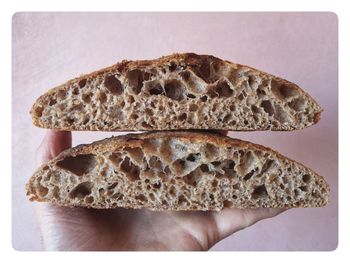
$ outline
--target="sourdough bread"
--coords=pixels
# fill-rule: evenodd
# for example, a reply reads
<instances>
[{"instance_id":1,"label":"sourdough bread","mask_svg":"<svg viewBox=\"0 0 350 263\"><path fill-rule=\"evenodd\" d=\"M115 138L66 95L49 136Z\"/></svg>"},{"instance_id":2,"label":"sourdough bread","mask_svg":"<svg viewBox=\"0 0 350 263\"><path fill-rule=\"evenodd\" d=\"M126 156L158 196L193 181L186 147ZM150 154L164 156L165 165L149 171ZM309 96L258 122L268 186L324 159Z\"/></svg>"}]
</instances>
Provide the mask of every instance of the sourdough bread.
<instances>
[{"instance_id":1,"label":"sourdough bread","mask_svg":"<svg viewBox=\"0 0 350 263\"><path fill-rule=\"evenodd\" d=\"M193 132L178 131L174 132L154 132L143 134L132 134L110 138L87 145L82 145L66 150L37 170L27 184L27 194L30 200L49 202L63 206L80 206L96 208L113 208L117 207L134 208L148 208L154 210L220 210L226 207L248 208L265 207L277 208L296 207L318 207L328 204L329 188L325 180L310 169L266 147L220 135L202 132Z\"/></svg>"},{"instance_id":2,"label":"sourdough bread","mask_svg":"<svg viewBox=\"0 0 350 263\"><path fill-rule=\"evenodd\" d=\"M172 55L153 60L133 61L123 61L114 65L69 81L61 86L52 89L37 99L31 110L33 123L37 126L45 128L61 130L108 131L137 130L213 129L236 130L248 131L253 130L292 130L305 128L318 122L322 110L315 100L295 84L283 79L250 67L223 60L212 56L189 53Z\"/></svg>"}]
</instances>

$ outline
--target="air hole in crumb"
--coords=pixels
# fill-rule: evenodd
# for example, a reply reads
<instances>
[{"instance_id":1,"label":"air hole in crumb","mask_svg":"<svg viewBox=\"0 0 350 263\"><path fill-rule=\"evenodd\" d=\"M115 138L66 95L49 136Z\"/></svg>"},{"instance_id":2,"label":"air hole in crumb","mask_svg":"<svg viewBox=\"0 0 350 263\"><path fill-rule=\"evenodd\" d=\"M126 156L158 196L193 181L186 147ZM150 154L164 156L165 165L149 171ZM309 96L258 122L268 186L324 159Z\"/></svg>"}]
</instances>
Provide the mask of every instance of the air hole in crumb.
<instances>
[{"instance_id":1,"label":"air hole in crumb","mask_svg":"<svg viewBox=\"0 0 350 263\"><path fill-rule=\"evenodd\" d=\"M73 95L78 95L79 93L79 92L78 88L74 88L72 92Z\"/></svg>"},{"instance_id":2,"label":"air hole in crumb","mask_svg":"<svg viewBox=\"0 0 350 263\"><path fill-rule=\"evenodd\" d=\"M188 155L188 157L186 159L187 161L192 162L198 161L199 158L200 160L200 153L195 153L197 154L192 154Z\"/></svg>"},{"instance_id":3,"label":"air hole in crumb","mask_svg":"<svg viewBox=\"0 0 350 263\"><path fill-rule=\"evenodd\" d=\"M258 88L257 91L257 93L258 97L262 97L262 96L266 95L266 93L262 88Z\"/></svg>"},{"instance_id":4,"label":"air hole in crumb","mask_svg":"<svg viewBox=\"0 0 350 263\"><path fill-rule=\"evenodd\" d=\"M64 100L65 99L67 94L66 95L66 91L61 89L62 90L58 90L57 94L57 98L60 100Z\"/></svg>"},{"instance_id":5,"label":"air hole in crumb","mask_svg":"<svg viewBox=\"0 0 350 263\"><path fill-rule=\"evenodd\" d=\"M134 97L130 95L130 96L127 97L126 101L130 104L134 103L135 101Z\"/></svg>"},{"instance_id":6,"label":"air hole in crumb","mask_svg":"<svg viewBox=\"0 0 350 263\"><path fill-rule=\"evenodd\" d=\"M211 201L214 201L214 196L215 195L211 194L210 193L209 198Z\"/></svg>"},{"instance_id":7,"label":"air hole in crumb","mask_svg":"<svg viewBox=\"0 0 350 263\"><path fill-rule=\"evenodd\" d=\"M153 127L146 122L144 120L141 124L142 127L146 129L149 129Z\"/></svg>"},{"instance_id":8,"label":"air hole in crumb","mask_svg":"<svg viewBox=\"0 0 350 263\"><path fill-rule=\"evenodd\" d=\"M75 119L70 117L67 117L66 120L70 126L71 125L75 122Z\"/></svg>"},{"instance_id":9,"label":"air hole in crumb","mask_svg":"<svg viewBox=\"0 0 350 263\"><path fill-rule=\"evenodd\" d=\"M285 188L286 187L282 184L280 184L280 187L283 191Z\"/></svg>"},{"instance_id":10,"label":"air hole in crumb","mask_svg":"<svg viewBox=\"0 0 350 263\"><path fill-rule=\"evenodd\" d=\"M87 94L82 94L82 100L86 103L92 102L91 101L91 94L89 93Z\"/></svg>"},{"instance_id":11,"label":"air hole in crumb","mask_svg":"<svg viewBox=\"0 0 350 263\"><path fill-rule=\"evenodd\" d=\"M172 60L169 66L169 70L172 72L173 71L177 68L177 64L174 62Z\"/></svg>"},{"instance_id":12,"label":"air hole in crumb","mask_svg":"<svg viewBox=\"0 0 350 263\"><path fill-rule=\"evenodd\" d=\"M186 198L182 195L181 194L178 198L178 204L180 205L187 204L188 203Z\"/></svg>"},{"instance_id":13,"label":"air hole in crumb","mask_svg":"<svg viewBox=\"0 0 350 263\"><path fill-rule=\"evenodd\" d=\"M127 178L131 181L135 181L140 179L139 175L140 173L140 169L138 166L134 165L132 161L131 161L129 157L125 157L123 161L120 166L122 172L124 172Z\"/></svg>"},{"instance_id":14,"label":"air hole in crumb","mask_svg":"<svg viewBox=\"0 0 350 263\"><path fill-rule=\"evenodd\" d=\"M225 122L225 123L229 122L232 117L232 115L230 114L226 114L224 118L223 117L223 122Z\"/></svg>"},{"instance_id":15,"label":"air hole in crumb","mask_svg":"<svg viewBox=\"0 0 350 263\"><path fill-rule=\"evenodd\" d=\"M282 83L282 84L279 83L274 80L272 80L271 83L271 90L274 95L278 98L281 99L285 99L294 96L298 95L298 91L296 88L288 86Z\"/></svg>"},{"instance_id":16,"label":"air hole in crumb","mask_svg":"<svg viewBox=\"0 0 350 263\"><path fill-rule=\"evenodd\" d=\"M252 105L251 108L254 113L259 113L259 108L254 105Z\"/></svg>"},{"instance_id":17,"label":"air hole in crumb","mask_svg":"<svg viewBox=\"0 0 350 263\"><path fill-rule=\"evenodd\" d=\"M101 93L98 94L98 99L100 102L101 103L105 103L107 101L107 97L106 94L101 92Z\"/></svg>"},{"instance_id":18,"label":"air hole in crumb","mask_svg":"<svg viewBox=\"0 0 350 263\"><path fill-rule=\"evenodd\" d=\"M299 191L296 189L294 189L294 194L296 197L299 196Z\"/></svg>"},{"instance_id":19,"label":"air hole in crumb","mask_svg":"<svg viewBox=\"0 0 350 263\"><path fill-rule=\"evenodd\" d=\"M180 75L183 79L183 80L188 81L190 80L191 75L189 71L184 71L179 73Z\"/></svg>"},{"instance_id":20,"label":"air hole in crumb","mask_svg":"<svg viewBox=\"0 0 350 263\"><path fill-rule=\"evenodd\" d=\"M212 165L216 167L220 165L222 163L219 161L215 161L210 163L212 164Z\"/></svg>"},{"instance_id":21,"label":"air hole in crumb","mask_svg":"<svg viewBox=\"0 0 350 263\"><path fill-rule=\"evenodd\" d=\"M91 154L86 154L84 155L71 156L59 161L58 161L56 165L61 168L69 171L79 176L81 176L90 172L95 168L96 164L96 162L95 155Z\"/></svg>"},{"instance_id":22,"label":"air hole in crumb","mask_svg":"<svg viewBox=\"0 0 350 263\"><path fill-rule=\"evenodd\" d=\"M134 196L136 197L134 198L142 203L146 202L147 200L146 196L142 194L138 194L140 195Z\"/></svg>"},{"instance_id":23,"label":"air hole in crumb","mask_svg":"<svg viewBox=\"0 0 350 263\"><path fill-rule=\"evenodd\" d=\"M109 186L108 185L108 190L114 189L118 186L118 182L116 182L114 183Z\"/></svg>"},{"instance_id":24,"label":"air hole in crumb","mask_svg":"<svg viewBox=\"0 0 350 263\"><path fill-rule=\"evenodd\" d=\"M176 188L172 185L169 190L169 193L171 197L176 197Z\"/></svg>"},{"instance_id":25,"label":"air hole in crumb","mask_svg":"<svg viewBox=\"0 0 350 263\"><path fill-rule=\"evenodd\" d=\"M232 104L232 105L229 106L230 111L235 111L236 110L236 106Z\"/></svg>"},{"instance_id":26,"label":"air hole in crumb","mask_svg":"<svg viewBox=\"0 0 350 263\"><path fill-rule=\"evenodd\" d=\"M241 189L240 188L240 184L238 183L235 184L231 187L235 190Z\"/></svg>"},{"instance_id":27,"label":"air hole in crumb","mask_svg":"<svg viewBox=\"0 0 350 263\"><path fill-rule=\"evenodd\" d=\"M187 119L187 115L188 114L184 113L182 114L178 117L179 121L185 121Z\"/></svg>"},{"instance_id":28,"label":"air hole in crumb","mask_svg":"<svg viewBox=\"0 0 350 263\"><path fill-rule=\"evenodd\" d=\"M218 96L220 98L231 97L233 95L233 91L230 86L226 81L220 81L217 85L212 88L211 93L216 93L214 94L216 95L212 94L211 98L212 97Z\"/></svg>"},{"instance_id":29,"label":"air hole in crumb","mask_svg":"<svg viewBox=\"0 0 350 263\"><path fill-rule=\"evenodd\" d=\"M112 93L114 95L121 95L123 92L123 87L120 81L113 75L108 75L110 76L106 76L104 81L104 85L108 91Z\"/></svg>"},{"instance_id":30,"label":"air hole in crumb","mask_svg":"<svg viewBox=\"0 0 350 263\"><path fill-rule=\"evenodd\" d=\"M217 187L218 183L219 182L215 179L214 179L211 184L213 187Z\"/></svg>"},{"instance_id":31,"label":"air hole in crumb","mask_svg":"<svg viewBox=\"0 0 350 263\"><path fill-rule=\"evenodd\" d=\"M88 204L89 204L93 203L94 199L93 196L88 196L85 198L85 202Z\"/></svg>"},{"instance_id":32,"label":"air hole in crumb","mask_svg":"<svg viewBox=\"0 0 350 263\"><path fill-rule=\"evenodd\" d=\"M189 94L191 93L187 94L187 97L191 99L195 99L197 97L193 94Z\"/></svg>"},{"instance_id":33,"label":"air hole in crumb","mask_svg":"<svg viewBox=\"0 0 350 263\"><path fill-rule=\"evenodd\" d=\"M144 155L144 154L141 148L140 147L136 147L130 148L132 147L127 147L124 149L127 153L128 151L129 156L134 160L139 163L141 163L143 159Z\"/></svg>"},{"instance_id":34,"label":"air hole in crumb","mask_svg":"<svg viewBox=\"0 0 350 263\"><path fill-rule=\"evenodd\" d=\"M254 168L253 170L249 172L249 173L245 175L243 179L246 181L250 179L254 174L256 170Z\"/></svg>"},{"instance_id":35,"label":"air hole in crumb","mask_svg":"<svg viewBox=\"0 0 350 263\"><path fill-rule=\"evenodd\" d=\"M78 83L79 87L81 88L85 87L86 83L87 83L87 79L81 79Z\"/></svg>"},{"instance_id":36,"label":"air hole in crumb","mask_svg":"<svg viewBox=\"0 0 350 263\"><path fill-rule=\"evenodd\" d=\"M152 188L159 189L160 189L162 185L161 182L157 182L152 185L154 187Z\"/></svg>"},{"instance_id":37,"label":"air hole in crumb","mask_svg":"<svg viewBox=\"0 0 350 263\"><path fill-rule=\"evenodd\" d=\"M79 184L69 193L69 197L74 199L76 198L80 199L85 197L86 196L91 194L91 190L93 186L94 185L90 182L84 182Z\"/></svg>"},{"instance_id":38,"label":"air hole in crumb","mask_svg":"<svg viewBox=\"0 0 350 263\"><path fill-rule=\"evenodd\" d=\"M139 116L136 114L131 114L130 117L132 120L137 120Z\"/></svg>"},{"instance_id":39,"label":"air hole in crumb","mask_svg":"<svg viewBox=\"0 0 350 263\"><path fill-rule=\"evenodd\" d=\"M175 161L175 163L174 161L172 165L176 173L177 174L181 174L184 170L185 166L185 162L186 161L179 159Z\"/></svg>"},{"instance_id":40,"label":"air hole in crumb","mask_svg":"<svg viewBox=\"0 0 350 263\"><path fill-rule=\"evenodd\" d=\"M37 194L41 197L43 197L47 195L49 190L49 189L41 185L39 185L36 190Z\"/></svg>"},{"instance_id":41,"label":"air hole in crumb","mask_svg":"<svg viewBox=\"0 0 350 263\"><path fill-rule=\"evenodd\" d=\"M204 164L201 164L203 165L199 165L201 166L199 167L201 171L205 173L209 172L209 170L208 165Z\"/></svg>"},{"instance_id":42,"label":"air hole in crumb","mask_svg":"<svg viewBox=\"0 0 350 263\"><path fill-rule=\"evenodd\" d=\"M244 95L241 93L238 97L238 99L242 101L244 99Z\"/></svg>"},{"instance_id":43,"label":"air hole in crumb","mask_svg":"<svg viewBox=\"0 0 350 263\"><path fill-rule=\"evenodd\" d=\"M297 98L288 103L288 106L292 109L298 112L303 111L305 109L306 105L306 103L304 99L302 98Z\"/></svg>"},{"instance_id":44,"label":"air hole in crumb","mask_svg":"<svg viewBox=\"0 0 350 263\"><path fill-rule=\"evenodd\" d=\"M275 105L275 115L276 119L282 123L289 122L290 120L289 114L279 105Z\"/></svg>"},{"instance_id":45,"label":"air hole in crumb","mask_svg":"<svg viewBox=\"0 0 350 263\"><path fill-rule=\"evenodd\" d=\"M191 104L189 107L189 111L194 112L198 110L198 106L195 104Z\"/></svg>"},{"instance_id":46,"label":"air hole in crumb","mask_svg":"<svg viewBox=\"0 0 350 263\"><path fill-rule=\"evenodd\" d=\"M238 198L237 195L232 195L232 199L237 199Z\"/></svg>"},{"instance_id":47,"label":"air hole in crumb","mask_svg":"<svg viewBox=\"0 0 350 263\"><path fill-rule=\"evenodd\" d=\"M173 79L175 80L170 80L165 83L164 88L166 96L170 98L171 99L179 101L183 99L183 95L184 91L183 89L183 85L180 81Z\"/></svg>"},{"instance_id":48,"label":"air hole in crumb","mask_svg":"<svg viewBox=\"0 0 350 263\"><path fill-rule=\"evenodd\" d=\"M257 186L254 190L252 194L252 198L254 199L263 198L267 196L268 195L265 185L259 185L261 186Z\"/></svg>"},{"instance_id":49,"label":"air hole in crumb","mask_svg":"<svg viewBox=\"0 0 350 263\"><path fill-rule=\"evenodd\" d=\"M108 157L110 161L111 161L113 165L118 166L119 166L119 165L122 161L121 154L119 153L113 153Z\"/></svg>"},{"instance_id":50,"label":"air hole in crumb","mask_svg":"<svg viewBox=\"0 0 350 263\"><path fill-rule=\"evenodd\" d=\"M274 110L272 105L270 101L266 100L265 100L261 102L261 107L263 107L264 111L270 115L268 116L272 116L274 114Z\"/></svg>"},{"instance_id":51,"label":"air hole in crumb","mask_svg":"<svg viewBox=\"0 0 350 263\"><path fill-rule=\"evenodd\" d=\"M308 183L309 182L311 178L309 174L304 174L302 178L303 182Z\"/></svg>"},{"instance_id":52,"label":"air hole in crumb","mask_svg":"<svg viewBox=\"0 0 350 263\"><path fill-rule=\"evenodd\" d=\"M228 200L226 200L223 202L223 206L226 208L231 208L233 206L233 202Z\"/></svg>"},{"instance_id":53,"label":"air hole in crumb","mask_svg":"<svg viewBox=\"0 0 350 263\"><path fill-rule=\"evenodd\" d=\"M164 94L164 90L162 86L158 83L157 84L151 87L149 87L149 94L152 95L157 95Z\"/></svg>"},{"instance_id":54,"label":"air hole in crumb","mask_svg":"<svg viewBox=\"0 0 350 263\"><path fill-rule=\"evenodd\" d=\"M132 92L137 95L138 94L140 93L143 85L143 72L138 69L133 69L135 70L128 71L126 75L126 78L128 82L128 84Z\"/></svg>"},{"instance_id":55,"label":"air hole in crumb","mask_svg":"<svg viewBox=\"0 0 350 263\"><path fill-rule=\"evenodd\" d=\"M257 84L256 81L256 77L252 75L249 75L248 77L248 81L249 87L254 88L255 88Z\"/></svg>"},{"instance_id":56,"label":"air hole in crumb","mask_svg":"<svg viewBox=\"0 0 350 263\"><path fill-rule=\"evenodd\" d=\"M202 102L206 102L207 100L207 96L202 96L201 99Z\"/></svg>"},{"instance_id":57,"label":"air hole in crumb","mask_svg":"<svg viewBox=\"0 0 350 263\"><path fill-rule=\"evenodd\" d=\"M160 158L156 156L151 156L151 157L148 162L149 163L149 167L153 170L158 172L163 170L163 164Z\"/></svg>"},{"instance_id":58,"label":"air hole in crumb","mask_svg":"<svg viewBox=\"0 0 350 263\"><path fill-rule=\"evenodd\" d=\"M155 197L154 193L151 192L149 195L150 200L154 202L155 201Z\"/></svg>"},{"instance_id":59,"label":"air hole in crumb","mask_svg":"<svg viewBox=\"0 0 350 263\"><path fill-rule=\"evenodd\" d=\"M60 195L60 190L58 186L54 186L53 191L52 189L52 194L55 199L59 199Z\"/></svg>"},{"instance_id":60,"label":"air hole in crumb","mask_svg":"<svg viewBox=\"0 0 350 263\"><path fill-rule=\"evenodd\" d=\"M56 104L57 103L56 99L52 98L49 102L49 106L52 106Z\"/></svg>"},{"instance_id":61,"label":"air hole in crumb","mask_svg":"<svg viewBox=\"0 0 350 263\"><path fill-rule=\"evenodd\" d=\"M271 159L267 159L264 164L261 170L260 175L261 176L266 172L272 168L273 168L274 164L275 166L275 161Z\"/></svg>"},{"instance_id":62,"label":"air hole in crumb","mask_svg":"<svg viewBox=\"0 0 350 263\"><path fill-rule=\"evenodd\" d=\"M316 198L320 198L321 196L319 192L320 191L313 191L312 193L312 197Z\"/></svg>"},{"instance_id":63,"label":"air hole in crumb","mask_svg":"<svg viewBox=\"0 0 350 263\"><path fill-rule=\"evenodd\" d=\"M308 187L306 186L300 186L299 189L304 192L307 192L308 191Z\"/></svg>"}]
</instances>

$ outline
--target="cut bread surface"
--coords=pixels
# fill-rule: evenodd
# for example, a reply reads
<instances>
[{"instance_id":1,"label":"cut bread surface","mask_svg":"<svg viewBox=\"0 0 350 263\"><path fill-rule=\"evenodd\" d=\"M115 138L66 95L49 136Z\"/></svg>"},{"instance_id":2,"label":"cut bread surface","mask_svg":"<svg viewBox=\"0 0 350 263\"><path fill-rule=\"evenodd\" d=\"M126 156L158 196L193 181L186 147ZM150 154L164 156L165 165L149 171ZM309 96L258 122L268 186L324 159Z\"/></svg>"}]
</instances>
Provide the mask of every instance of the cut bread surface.
<instances>
[{"instance_id":1,"label":"cut bread surface","mask_svg":"<svg viewBox=\"0 0 350 263\"><path fill-rule=\"evenodd\" d=\"M165 130L188 129L260 130L292 130L305 128L318 122L322 110L315 100L295 84L288 81L249 67L222 60L213 56L184 53L162 57L154 60L134 61L123 61L112 66L90 74L79 77L49 91L38 99L31 109L31 113L34 124L40 127L62 130L96 130L107 131L130 130Z\"/></svg>"},{"instance_id":2,"label":"cut bread surface","mask_svg":"<svg viewBox=\"0 0 350 263\"><path fill-rule=\"evenodd\" d=\"M220 210L226 207L248 208L265 207L318 207L328 204L329 188L325 180L310 169L271 150L262 146L220 135L201 132L181 132L155 132L143 134L131 134L107 139L87 145L82 145L66 150L36 171L27 184L27 194L31 201L43 201L65 206L80 206L96 208L113 208L117 207L134 208L148 208L154 210Z\"/></svg>"}]
</instances>

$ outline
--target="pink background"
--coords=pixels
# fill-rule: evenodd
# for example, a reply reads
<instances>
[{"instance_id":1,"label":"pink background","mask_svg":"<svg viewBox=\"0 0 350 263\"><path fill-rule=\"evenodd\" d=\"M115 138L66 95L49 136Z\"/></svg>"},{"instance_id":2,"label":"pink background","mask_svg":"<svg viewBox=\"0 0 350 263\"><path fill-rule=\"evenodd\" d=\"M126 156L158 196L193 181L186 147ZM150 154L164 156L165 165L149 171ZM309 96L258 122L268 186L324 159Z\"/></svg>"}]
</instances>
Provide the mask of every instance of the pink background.
<instances>
[{"instance_id":1,"label":"pink background","mask_svg":"<svg viewBox=\"0 0 350 263\"><path fill-rule=\"evenodd\" d=\"M268 146L312 168L327 179L331 188L330 204L324 208L292 209L275 218L259 222L254 226L239 232L218 243L212 250L332 250L337 247L338 239L338 76L337 16L332 13L16 13L13 18L13 148L12 215L13 247L18 250L41 250L42 246L34 211L35 203L30 203L25 196L24 185L36 167L34 153L44 134L44 130L33 126L28 112L35 99L49 88L56 86L71 78L112 64L122 59L150 59L176 52L195 52L201 54L210 54L263 70L297 83L316 99L325 110L319 124L301 131L289 132L269 132L229 133L230 136L248 140ZM100 138L108 137L111 133L74 132L73 137L73 144L88 143Z\"/></svg>"}]
</instances>

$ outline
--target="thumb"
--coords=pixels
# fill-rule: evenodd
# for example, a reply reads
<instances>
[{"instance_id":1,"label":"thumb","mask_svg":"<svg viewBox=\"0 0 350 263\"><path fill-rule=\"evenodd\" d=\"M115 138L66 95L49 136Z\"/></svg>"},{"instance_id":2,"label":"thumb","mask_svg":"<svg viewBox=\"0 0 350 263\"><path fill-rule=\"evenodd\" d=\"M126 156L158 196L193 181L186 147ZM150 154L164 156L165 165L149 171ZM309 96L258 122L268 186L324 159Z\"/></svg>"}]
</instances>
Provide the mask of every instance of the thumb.
<instances>
[{"instance_id":1,"label":"thumb","mask_svg":"<svg viewBox=\"0 0 350 263\"><path fill-rule=\"evenodd\" d=\"M56 156L61 152L66 149L71 147L72 143L72 136L71 132L65 131L59 131L47 130L44 138L40 145L36 151L36 160L38 164L39 165L40 165L47 162Z\"/></svg>"}]
</instances>

